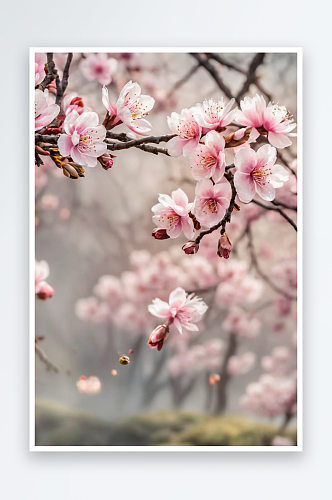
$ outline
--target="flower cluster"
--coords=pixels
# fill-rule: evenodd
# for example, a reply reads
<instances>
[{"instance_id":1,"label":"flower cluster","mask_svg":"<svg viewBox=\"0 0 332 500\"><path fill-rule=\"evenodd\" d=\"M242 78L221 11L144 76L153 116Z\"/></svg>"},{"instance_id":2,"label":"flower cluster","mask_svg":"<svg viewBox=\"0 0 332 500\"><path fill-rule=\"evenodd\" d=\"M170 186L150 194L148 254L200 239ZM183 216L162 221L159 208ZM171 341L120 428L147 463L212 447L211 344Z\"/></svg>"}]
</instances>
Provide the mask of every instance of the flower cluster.
<instances>
[{"instance_id":1,"label":"flower cluster","mask_svg":"<svg viewBox=\"0 0 332 500\"><path fill-rule=\"evenodd\" d=\"M228 258L231 250L231 240L225 232L225 227L234 208L238 209L235 203L235 193L241 202L249 203L257 194L266 201L273 201L276 195L276 188L282 187L289 179L289 174L283 166L276 164L277 156L276 147L284 147L290 145L289 133L296 125L282 107L270 103L267 107L263 97L256 95L254 99L246 98L241 103L241 111L234 107L234 98L226 106L222 98L217 101L210 99L189 109L183 109L180 114L173 112L168 118L168 124L171 131L176 136L169 140L167 147L170 155L176 157L182 155L189 158L192 176L197 182L194 201L189 202L187 195L180 189L173 191L171 196L159 194L159 203L151 208L154 213L153 220L158 229L151 234L157 239L176 238L183 232L190 241L182 249L188 254L198 253L200 237L195 239L195 230L199 231L201 227L217 229L221 226L221 238L218 247L218 256ZM261 147L255 151L249 147L249 142L253 142L259 135L266 136L274 147L268 144ZM234 119L244 127L235 132L222 135ZM226 166L225 148L232 148L235 155L233 165Z\"/></svg>"}]
</instances>

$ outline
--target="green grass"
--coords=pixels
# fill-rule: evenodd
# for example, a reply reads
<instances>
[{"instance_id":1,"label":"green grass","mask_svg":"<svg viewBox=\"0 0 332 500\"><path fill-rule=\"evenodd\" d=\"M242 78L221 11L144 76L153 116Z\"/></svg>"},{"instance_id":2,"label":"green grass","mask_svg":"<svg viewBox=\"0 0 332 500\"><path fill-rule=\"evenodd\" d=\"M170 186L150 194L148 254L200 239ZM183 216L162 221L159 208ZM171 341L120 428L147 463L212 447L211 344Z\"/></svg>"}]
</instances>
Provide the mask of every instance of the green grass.
<instances>
[{"instance_id":1,"label":"green grass","mask_svg":"<svg viewBox=\"0 0 332 500\"><path fill-rule=\"evenodd\" d=\"M272 438L276 433L277 427L273 425L246 419L237 415L231 415L215 417L185 411L158 412L136 415L115 423L104 422L83 411L63 407L51 402L38 400L36 404L36 446L43 446L162 446L254 446L269 445ZM296 442L296 428L287 430L284 435Z\"/></svg>"}]
</instances>

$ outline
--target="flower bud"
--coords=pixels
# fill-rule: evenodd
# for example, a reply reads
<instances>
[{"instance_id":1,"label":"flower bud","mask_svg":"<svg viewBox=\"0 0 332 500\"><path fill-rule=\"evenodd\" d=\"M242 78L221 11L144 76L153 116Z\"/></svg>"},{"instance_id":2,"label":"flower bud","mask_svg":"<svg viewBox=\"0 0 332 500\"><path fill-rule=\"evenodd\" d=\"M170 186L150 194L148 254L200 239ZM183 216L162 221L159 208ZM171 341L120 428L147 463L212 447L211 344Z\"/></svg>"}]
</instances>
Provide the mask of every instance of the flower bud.
<instances>
[{"instance_id":1,"label":"flower bud","mask_svg":"<svg viewBox=\"0 0 332 500\"><path fill-rule=\"evenodd\" d=\"M219 374L214 373L209 376L209 384L211 385L215 385L220 382L221 377L220 376Z\"/></svg>"},{"instance_id":2,"label":"flower bud","mask_svg":"<svg viewBox=\"0 0 332 500\"><path fill-rule=\"evenodd\" d=\"M152 231L152 235L155 239L160 240L162 240L170 238L166 231L166 229L157 228Z\"/></svg>"},{"instance_id":3,"label":"flower bud","mask_svg":"<svg viewBox=\"0 0 332 500\"><path fill-rule=\"evenodd\" d=\"M196 242L192 241L193 242L188 242L182 246L182 250L188 255L197 253L199 249L199 245Z\"/></svg>"},{"instance_id":4,"label":"flower bud","mask_svg":"<svg viewBox=\"0 0 332 500\"><path fill-rule=\"evenodd\" d=\"M218 256L223 258L228 259L231 251L232 245L231 241L225 231L221 236L218 243Z\"/></svg>"},{"instance_id":5,"label":"flower bud","mask_svg":"<svg viewBox=\"0 0 332 500\"><path fill-rule=\"evenodd\" d=\"M70 105L74 105L84 108L84 106L83 99L81 97L77 96L78 97L75 97L71 100Z\"/></svg>"},{"instance_id":6,"label":"flower bud","mask_svg":"<svg viewBox=\"0 0 332 500\"><path fill-rule=\"evenodd\" d=\"M130 358L127 356L123 356L119 358L119 363L123 365L128 365L130 362Z\"/></svg>"},{"instance_id":7,"label":"flower bud","mask_svg":"<svg viewBox=\"0 0 332 500\"><path fill-rule=\"evenodd\" d=\"M99 157L98 156L98 160L103 168L106 170L110 169L113 165L113 158L117 157L116 156L108 153L106 153Z\"/></svg>"},{"instance_id":8,"label":"flower bud","mask_svg":"<svg viewBox=\"0 0 332 500\"><path fill-rule=\"evenodd\" d=\"M49 284L45 282L42 286L38 294L37 293L38 298L42 300L46 300L47 298L51 298L54 294L54 290Z\"/></svg>"},{"instance_id":9,"label":"flower bud","mask_svg":"<svg viewBox=\"0 0 332 500\"><path fill-rule=\"evenodd\" d=\"M160 325L152 332L148 341L148 345L152 348L157 348L158 352L162 349L163 345L167 338L169 333L169 329L167 325L163 324L165 325Z\"/></svg>"}]
</instances>

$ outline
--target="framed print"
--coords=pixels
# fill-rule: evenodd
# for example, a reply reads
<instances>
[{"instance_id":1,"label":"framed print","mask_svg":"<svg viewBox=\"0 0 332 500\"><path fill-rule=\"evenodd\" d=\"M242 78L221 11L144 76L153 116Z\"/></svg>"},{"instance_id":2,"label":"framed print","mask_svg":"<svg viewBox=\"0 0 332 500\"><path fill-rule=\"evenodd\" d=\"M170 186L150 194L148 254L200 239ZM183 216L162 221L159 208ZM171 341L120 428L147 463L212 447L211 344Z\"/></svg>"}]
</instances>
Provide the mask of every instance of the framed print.
<instances>
[{"instance_id":1,"label":"framed print","mask_svg":"<svg viewBox=\"0 0 332 500\"><path fill-rule=\"evenodd\" d=\"M302 112L302 50L298 48L127 48L30 48L30 451L302 451Z\"/></svg>"}]
</instances>

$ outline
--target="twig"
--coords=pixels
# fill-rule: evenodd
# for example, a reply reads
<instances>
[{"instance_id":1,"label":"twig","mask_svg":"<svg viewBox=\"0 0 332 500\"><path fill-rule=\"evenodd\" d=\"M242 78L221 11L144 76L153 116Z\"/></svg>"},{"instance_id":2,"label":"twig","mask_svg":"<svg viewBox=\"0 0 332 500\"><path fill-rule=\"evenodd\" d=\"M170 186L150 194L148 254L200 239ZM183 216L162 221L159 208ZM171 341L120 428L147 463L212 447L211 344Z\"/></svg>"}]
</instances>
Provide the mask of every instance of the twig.
<instances>
[{"instance_id":1,"label":"twig","mask_svg":"<svg viewBox=\"0 0 332 500\"><path fill-rule=\"evenodd\" d=\"M68 53L67 60L64 69L63 73L63 77L61 81L59 76L56 77L56 85L57 89L56 104L61 105L62 100L63 96L68 84L69 75L69 71L70 65L72 61L73 55L73 53Z\"/></svg>"},{"instance_id":2,"label":"twig","mask_svg":"<svg viewBox=\"0 0 332 500\"><path fill-rule=\"evenodd\" d=\"M219 74L218 70L206 59L205 59L199 54L195 53L191 53L191 56L195 58L199 63L202 66L207 70L214 79L219 87L229 99L233 99L233 97L232 93L228 87L229 86L225 85ZM239 105L239 102L238 98L235 98L235 99Z\"/></svg>"},{"instance_id":3,"label":"twig","mask_svg":"<svg viewBox=\"0 0 332 500\"><path fill-rule=\"evenodd\" d=\"M60 372L58 366L53 363L47 356L46 354L36 342L35 344L35 351L41 361L46 365L47 369L48 370L52 370L56 373Z\"/></svg>"},{"instance_id":4,"label":"twig","mask_svg":"<svg viewBox=\"0 0 332 500\"><path fill-rule=\"evenodd\" d=\"M273 207L271 206L266 205L262 203L257 200L253 199L252 202L253 203L265 209L279 212L291 226L297 231L297 226L293 220L284 212L279 208L276 206Z\"/></svg>"},{"instance_id":5,"label":"twig","mask_svg":"<svg viewBox=\"0 0 332 500\"><path fill-rule=\"evenodd\" d=\"M249 67L248 73L247 74L247 78L237 95L237 101L239 102L240 98L248 91L251 84L256 82L257 77L256 72L258 66L262 64L264 60L265 54L266 53L259 53L254 56L254 57Z\"/></svg>"},{"instance_id":6,"label":"twig","mask_svg":"<svg viewBox=\"0 0 332 500\"><path fill-rule=\"evenodd\" d=\"M167 95L167 99L168 98L178 89L191 78L191 76L195 74L197 70L197 69L202 65L198 64L192 68L179 80L174 84L170 90Z\"/></svg>"},{"instance_id":7,"label":"twig","mask_svg":"<svg viewBox=\"0 0 332 500\"><path fill-rule=\"evenodd\" d=\"M293 175L297 178L297 174L294 169L290 166L287 160L286 161L283 155L280 151L277 151L277 158L281 160L287 168L291 171Z\"/></svg>"},{"instance_id":8,"label":"twig","mask_svg":"<svg viewBox=\"0 0 332 500\"><path fill-rule=\"evenodd\" d=\"M47 69L48 67L47 73L43 80L36 88L41 90L44 91L49 84L57 77L57 71L55 68L55 64L53 60L53 53L47 53Z\"/></svg>"},{"instance_id":9,"label":"twig","mask_svg":"<svg viewBox=\"0 0 332 500\"><path fill-rule=\"evenodd\" d=\"M218 62L222 65L229 68L246 75L246 71L241 68L238 66L232 63L231 63L225 59L219 54L213 53L206 53L206 55L208 58L216 60Z\"/></svg>"},{"instance_id":10,"label":"twig","mask_svg":"<svg viewBox=\"0 0 332 500\"><path fill-rule=\"evenodd\" d=\"M296 300L296 298L275 284L261 269L256 256L252 239L252 235L249 223L246 228L246 232L248 239L248 245L251 257L251 261L257 272L264 281L276 292L282 295L289 300Z\"/></svg>"}]
</instances>

